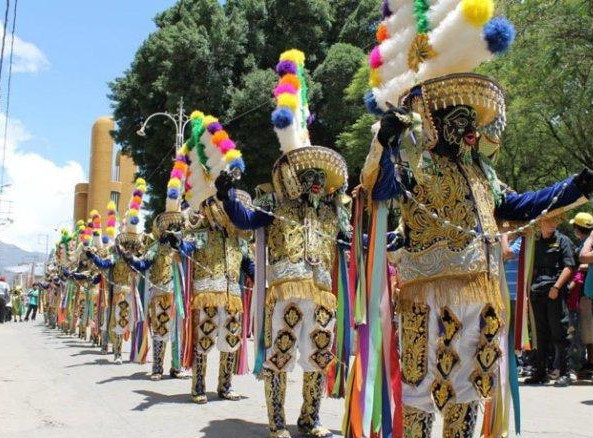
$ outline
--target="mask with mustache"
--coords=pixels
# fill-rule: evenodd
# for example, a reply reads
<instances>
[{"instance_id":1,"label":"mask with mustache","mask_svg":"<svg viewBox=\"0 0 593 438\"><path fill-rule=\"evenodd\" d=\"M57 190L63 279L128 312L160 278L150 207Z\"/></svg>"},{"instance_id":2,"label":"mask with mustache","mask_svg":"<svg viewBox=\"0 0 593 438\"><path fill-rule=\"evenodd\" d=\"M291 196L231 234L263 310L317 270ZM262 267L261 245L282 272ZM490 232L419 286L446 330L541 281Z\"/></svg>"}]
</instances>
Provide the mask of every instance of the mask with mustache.
<instances>
[{"instance_id":1,"label":"mask with mustache","mask_svg":"<svg viewBox=\"0 0 593 438\"><path fill-rule=\"evenodd\" d=\"M327 177L325 171L318 169L309 169L304 171L299 175L299 179L302 189L302 197L310 202L313 207L317 208L321 199L326 195L325 191L326 179Z\"/></svg>"}]
</instances>

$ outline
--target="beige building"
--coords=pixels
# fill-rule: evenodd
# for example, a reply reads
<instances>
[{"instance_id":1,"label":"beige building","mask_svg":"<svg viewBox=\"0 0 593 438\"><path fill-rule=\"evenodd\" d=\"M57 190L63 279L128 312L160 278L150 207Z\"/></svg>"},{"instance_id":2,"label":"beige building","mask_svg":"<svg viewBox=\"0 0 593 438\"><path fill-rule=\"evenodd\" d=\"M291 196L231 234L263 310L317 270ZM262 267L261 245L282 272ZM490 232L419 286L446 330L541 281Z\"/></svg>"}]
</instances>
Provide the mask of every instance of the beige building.
<instances>
[{"instance_id":1,"label":"beige building","mask_svg":"<svg viewBox=\"0 0 593 438\"><path fill-rule=\"evenodd\" d=\"M113 200L116 204L120 217L123 217L126 210L126 205L130 198L133 190L136 168L131 158L118 151L114 157L114 145L111 133L115 126L113 119L109 116L103 116L96 120L92 129L90 162L89 169L89 183L80 183L75 186L74 205L74 222L87 219L90 211L97 209L104 218L106 214L106 207L109 201Z\"/></svg>"}]
</instances>

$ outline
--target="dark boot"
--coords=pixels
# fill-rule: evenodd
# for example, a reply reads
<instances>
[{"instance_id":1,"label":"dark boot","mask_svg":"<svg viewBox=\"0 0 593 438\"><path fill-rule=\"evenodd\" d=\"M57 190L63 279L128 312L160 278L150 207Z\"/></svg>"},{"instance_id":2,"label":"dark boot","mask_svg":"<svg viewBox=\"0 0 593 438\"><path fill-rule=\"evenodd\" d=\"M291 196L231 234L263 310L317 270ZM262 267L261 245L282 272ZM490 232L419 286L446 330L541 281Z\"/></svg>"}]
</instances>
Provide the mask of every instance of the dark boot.
<instances>
[{"instance_id":1,"label":"dark boot","mask_svg":"<svg viewBox=\"0 0 593 438\"><path fill-rule=\"evenodd\" d=\"M235 367L235 363L237 355L236 352L220 352L219 380L217 392L219 397L228 400L238 400L242 397L232 390L231 383Z\"/></svg>"},{"instance_id":2,"label":"dark boot","mask_svg":"<svg viewBox=\"0 0 593 438\"><path fill-rule=\"evenodd\" d=\"M434 414L423 411L413 407L404 405L403 408L403 423L404 431L403 435L407 438L431 438L432 426L435 418Z\"/></svg>"},{"instance_id":3,"label":"dark boot","mask_svg":"<svg viewBox=\"0 0 593 438\"><path fill-rule=\"evenodd\" d=\"M203 404L207 403L205 380L207 368L207 355L196 351L195 350L192 371L192 402L199 404Z\"/></svg>"},{"instance_id":4,"label":"dark boot","mask_svg":"<svg viewBox=\"0 0 593 438\"><path fill-rule=\"evenodd\" d=\"M476 424L478 408L478 401L467 403L450 404L446 406L443 412L444 416L443 433L443 438L470 438L474 436L474 431Z\"/></svg>"},{"instance_id":5,"label":"dark boot","mask_svg":"<svg viewBox=\"0 0 593 438\"><path fill-rule=\"evenodd\" d=\"M286 391L286 372L276 372L265 368L262 373L264 378L266 401L267 406L270 432L270 438L291 438L290 434L286 429L284 407Z\"/></svg>"},{"instance_id":6,"label":"dark boot","mask_svg":"<svg viewBox=\"0 0 593 438\"><path fill-rule=\"evenodd\" d=\"M333 435L330 431L322 426L319 419L319 414L322 396L323 395L324 375L319 372L305 372L303 376L303 402L301 412L297 422L299 432L308 436L318 438L327 438Z\"/></svg>"}]
</instances>

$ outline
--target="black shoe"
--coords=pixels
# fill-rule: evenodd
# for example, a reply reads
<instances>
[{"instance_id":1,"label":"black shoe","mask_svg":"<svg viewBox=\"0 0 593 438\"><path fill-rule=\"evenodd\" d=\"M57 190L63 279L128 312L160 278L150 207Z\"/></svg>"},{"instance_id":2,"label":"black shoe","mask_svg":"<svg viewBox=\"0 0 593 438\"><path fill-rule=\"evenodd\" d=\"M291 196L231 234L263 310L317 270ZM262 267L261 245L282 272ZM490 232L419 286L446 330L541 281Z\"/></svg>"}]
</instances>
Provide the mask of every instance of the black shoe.
<instances>
[{"instance_id":1,"label":"black shoe","mask_svg":"<svg viewBox=\"0 0 593 438\"><path fill-rule=\"evenodd\" d=\"M534 376L526 378L523 383L526 385L543 385L549 382L549 378L541 376L535 376L534 374Z\"/></svg>"},{"instance_id":2,"label":"black shoe","mask_svg":"<svg viewBox=\"0 0 593 438\"><path fill-rule=\"evenodd\" d=\"M567 375L562 375L555 381L554 386L557 387L566 387L570 386L570 377Z\"/></svg>"}]
</instances>

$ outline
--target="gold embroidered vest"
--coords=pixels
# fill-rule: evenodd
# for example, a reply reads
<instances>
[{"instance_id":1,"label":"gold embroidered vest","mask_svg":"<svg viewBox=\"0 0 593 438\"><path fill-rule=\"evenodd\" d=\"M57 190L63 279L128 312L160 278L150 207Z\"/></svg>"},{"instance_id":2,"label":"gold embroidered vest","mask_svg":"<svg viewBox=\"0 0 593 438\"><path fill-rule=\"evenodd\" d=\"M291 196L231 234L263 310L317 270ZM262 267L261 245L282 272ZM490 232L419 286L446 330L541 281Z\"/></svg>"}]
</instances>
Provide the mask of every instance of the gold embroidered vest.
<instances>
[{"instance_id":1,"label":"gold embroidered vest","mask_svg":"<svg viewBox=\"0 0 593 438\"><path fill-rule=\"evenodd\" d=\"M154 260L149 272L149 278L151 283L158 286L166 286L172 281L173 275L173 255L171 249L166 245L157 244L156 252Z\"/></svg>"}]
</instances>

